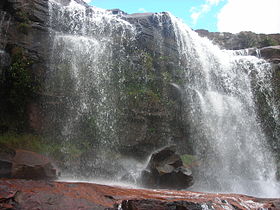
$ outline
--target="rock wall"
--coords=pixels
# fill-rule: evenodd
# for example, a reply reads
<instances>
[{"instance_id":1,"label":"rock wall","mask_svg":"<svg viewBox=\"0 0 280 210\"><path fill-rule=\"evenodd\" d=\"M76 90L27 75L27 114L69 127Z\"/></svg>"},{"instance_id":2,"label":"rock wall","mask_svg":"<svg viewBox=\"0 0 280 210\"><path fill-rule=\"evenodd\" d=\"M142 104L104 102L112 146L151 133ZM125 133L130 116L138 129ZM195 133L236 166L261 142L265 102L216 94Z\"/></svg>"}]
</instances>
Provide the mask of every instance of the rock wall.
<instances>
[{"instance_id":1,"label":"rock wall","mask_svg":"<svg viewBox=\"0 0 280 210\"><path fill-rule=\"evenodd\" d=\"M280 45L280 34L258 34L248 31L246 31L235 34L230 33L226 32L210 32L206 30L201 29L196 31L200 36L205 37L206 37L214 42L212 43L219 45L222 49L235 50L251 48L261 48L269 46Z\"/></svg>"},{"instance_id":2,"label":"rock wall","mask_svg":"<svg viewBox=\"0 0 280 210\"><path fill-rule=\"evenodd\" d=\"M1 116L18 108L11 95L23 87L31 94L24 96L28 101L32 101L39 96L52 97L42 91L39 84L35 91L21 85L14 85L24 77L30 77L27 82L34 83L42 83L46 72L51 44L49 35L50 29L48 23L49 17L48 4L48 0L34 0L30 1L18 0L5 0L0 3L1 18L0 43L0 65L1 97L2 112ZM157 69L164 69L160 71L167 71L167 69L175 69L177 61L175 42L173 33L168 23L168 16L163 14L161 17L166 24L160 33L157 22L152 13L139 14L125 15L125 19L134 24L139 32L137 48L142 50L149 54L153 58L152 63L152 68ZM267 35L263 34L255 34L251 32L241 32L237 34L213 32L209 32L206 30L198 30L196 31L200 36L207 37L222 48L235 50L251 48L258 48L262 57L274 63L279 63L279 47L267 47L280 44L280 34L274 34ZM164 44L164 49L157 49L157 41L159 37L159 33L165 37ZM18 68L24 69L26 74L12 76L10 72ZM0 125L2 131L8 128L3 119ZM112 13L124 13L121 11L113 10ZM27 104L23 104L25 112L27 109ZM170 91L174 91L174 87L169 87ZM70 1L63 1L65 5ZM30 122L29 127L34 127ZM253 49L252 54L256 54ZM35 128L35 130L40 130L40 128ZM86 4L81 1L80 4ZM177 78L181 75L175 75ZM8 112L4 111L8 109Z\"/></svg>"},{"instance_id":3,"label":"rock wall","mask_svg":"<svg viewBox=\"0 0 280 210\"><path fill-rule=\"evenodd\" d=\"M168 15L164 13L158 16L149 13L143 14L124 15L123 18L136 26L138 35L134 44L137 50L127 49L131 51L129 62L119 65L122 71L128 73L126 78L128 86L136 82L141 82L139 86L127 87L124 91L127 95L126 101L118 101L121 105L118 109L120 110L118 130L121 142L118 149L121 154L143 160L155 149L171 143L180 145L181 150L188 153L192 152L191 146L187 144L186 125L183 118L180 89L175 84L183 83L180 74L174 34L170 28ZM0 106L0 130L3 135L10 132L23 133L29 132L43 136L50 136L51 140L61 147L63 140L55 137L60 136L59 124L61 119L53 117L52 113L57 113L61 111L65 102L65 97L44 90L44 81L49 70L49 61L52 43L50 33L53 30L49 24L49 6L47 0L5 0L0 3L1 18L0 43L1 50L0 75L0 95L1 99ZM78 156L75 160L77 165L82 164L83 160L93 158L91 150L78 148ZM158 48L159 37L164 37L164 45L162 49ZM158 23L160 17L166 23L160 28ZM81 138L85 135L87 124L82 124L83 132ZM148 83L139 80L144 76L148 78ZM64 5L68 5L70 0L60 1ZM130 72L131 62L135 71ZM84 2L78 0L77 2L86 6ZM124 12L112 10L113 13Z\"/></svg>"},{"instance_id":4,"label":"rock wall","mask_svg":"<svg viewBox=\"0 0 280 210\"><path fill-rule=\"evenodd\" d=\"M48 7L47 0L35 0L31 1L19 0L5 0L0 3L1 22L0 23L0 50L1 54L0 65L0 94L1 100L0 104L1 108L0 128L0 132L32 130L33 126L29 119L30 118L28 108L32 104L38 106L37 104L41 89L41 85L47 68L47 62L49 49L48 30ZM31 108L34 115L39 115L38 110ZM37 132L40 128L33 127Z\"/></svg>"},{"instance_id":5,"label":"rock wall","mask_svg":"<svg viewBox=\"0 0 280 210\"><path fill-rule=\"evenodd\" d=\"M170 20L167 14L163 13L162 15L156 16L151 13L138 14L126 15L124 18L131 23L136 26L137 34L135 46L137 50L131 56L134 60L131 62L135 64L128 69L130 73L133 68L132 75L127 78L134 78L136 81L127 81L132 83L137 82L140 86L129 93L130 97L126 102L128 106L127 113L121 122L126 123L120 126L126 129L129 128L130 132L126 136L125 132L120 132L123 140L122 144L125 145L123 148L126 154L130 153L145 157L154 150L168 144L174 143L181 146L181 149L186 151L191 152L191 146L185 143L188 142L186 130L187 125L183 119L183 111L182 96L179 88L175 84L183 84L183 73L179 65L178 54L176 47L175 35L169 22ZM139 78L146 77L148 82L140 81ZM159 21L163 22L162 26L159 25ZM141 72L138 76L136 72ZM165 43L162 46L161 42Z\"/></svg>"}]
</instances>

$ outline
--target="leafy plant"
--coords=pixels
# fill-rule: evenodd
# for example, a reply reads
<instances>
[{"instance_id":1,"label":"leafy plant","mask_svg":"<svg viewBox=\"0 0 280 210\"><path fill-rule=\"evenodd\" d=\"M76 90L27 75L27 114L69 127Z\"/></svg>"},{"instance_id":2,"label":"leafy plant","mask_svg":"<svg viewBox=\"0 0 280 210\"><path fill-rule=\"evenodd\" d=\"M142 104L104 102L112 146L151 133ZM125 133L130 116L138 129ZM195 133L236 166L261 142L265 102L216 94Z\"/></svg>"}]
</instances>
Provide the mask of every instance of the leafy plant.
<instances>
[{"instance_id":1,"label":"leafy plant","mask_svg":"<svg viewBox=\"0 0 280 210\"><path fill-rule=\"evenodd\" d=\"M197 159L194 155L184 154L185 155L181 155L181 160L182 158L183 164L187 167L191 167L196 164L194 163L197 162Z\"/></svg>"},{"instance_id":2,"label":"leafy plant","mask_svg":"<svg viewBox=\"0 0 280 210\"><path fill-rule=\"evenodd\" d=\"M42 152L46 150L47 145L43 143L41 137L36 135L28 134L21 134L11 133L7 133L0 136L0 144L2 144L15 149L24 149L36 152Z\"/></svg>"},{"instance_id":3,"label":"leafy plant","mask_svg":"<svg viewBox=\"0 0 280 210\"><path fill-rule=\"evenodd\" d=\"M27 23L20 23L18 26L18 30L23 33L26 34L28 34L28 30L32 27Z\"/></svg>"},{"instance_id":4,"label":"leafy plant","mask_svg":"<svg viewBox=\"0 0 280 210\"><path fill-rule=\"evenodd\" d=\"M61 141L53 142L49 140L51 139L44 138L40 135L28 134L6 133L7 134L0 135L0 144L15 149L22 149L31 151L47 155L48 156L59 162L60 162L66 159L71 159L73 160L78 158L82 155L84 151L75 144L70 142L59 143L57 143Z\"/></svg>"},{"instance_id":5,"label":"leafy plant","mask_svg":"<svg viewBox=\"0 0 280 210\"><path fill-rule=\"evenodd\" d=\"M15 47L12 52L12 62L9 68L6 73L6 87L8 95L8 100L18 114L23 114L25 110L25 107L28 101L35 96L38 91L40 87L39 82L35 77L32 70L33 61L24 55L22 48Z\"/></svg>"},{"instance_id":6,"label":"leafy plant","mask_svg":"<svg viewBox=\"0 0 280 210\"><path fill-rule=\"evenodd\" d=\"M275 40L269 37L266 37L260 41L260 47L274 46L278 44Z\"/></svg>"},{"instance_id":7,"label":"leafy plant","mask_svg":"<svg viewBox=\"0 0 280 210\"><path fill-rule=\"evenodd\" d=\"M29 14L25 11L23 10L19 10L21 11L16 12L15 17L19 20L17 21L28 23L30 22L28 15Z\"/></svg>"}]
</instances>

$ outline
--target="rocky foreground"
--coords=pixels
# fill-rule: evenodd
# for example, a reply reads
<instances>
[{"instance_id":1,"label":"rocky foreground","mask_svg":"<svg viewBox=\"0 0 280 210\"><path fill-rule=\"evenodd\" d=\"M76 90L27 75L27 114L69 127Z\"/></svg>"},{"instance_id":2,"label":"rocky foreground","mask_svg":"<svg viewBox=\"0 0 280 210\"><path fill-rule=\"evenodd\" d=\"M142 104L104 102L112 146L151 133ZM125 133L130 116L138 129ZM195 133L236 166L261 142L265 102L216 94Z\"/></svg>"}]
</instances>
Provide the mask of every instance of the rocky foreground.
<instances>
[{"instance_id":1,"label":"rocky foreground","mask_svg":"<svg viewBox=\"0 0 280 210\"><path fill-rule=\"evenodd\" d=\"M280 199L268 199L256 198L243 195L231 194L212 194L184 191L134 189L130 189L122 187L101 185L100 184L84 183L57 182L51 181L37 181L13 179L0 179L0 209L45 209L50 210L59 209L122 209L126 210L131 209L137 209L141 210L148 209L232 209L280 209Z\"/></svg>"}]
</instances>

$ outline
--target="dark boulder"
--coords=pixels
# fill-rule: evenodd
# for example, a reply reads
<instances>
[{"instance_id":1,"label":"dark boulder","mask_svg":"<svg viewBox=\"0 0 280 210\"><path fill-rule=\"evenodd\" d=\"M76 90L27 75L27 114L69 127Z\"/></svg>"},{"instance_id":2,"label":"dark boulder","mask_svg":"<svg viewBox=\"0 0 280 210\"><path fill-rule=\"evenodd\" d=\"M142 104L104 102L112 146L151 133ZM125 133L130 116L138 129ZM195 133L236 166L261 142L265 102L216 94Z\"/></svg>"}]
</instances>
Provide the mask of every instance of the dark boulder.
<instances>
[{"instance_id":1,"label":"dark boulder","mask_svg":"<svg viewBox=\"0 0 280 210\"><path fill-rule=\"evenodd\" d=\"M148 165L141 175L141 181L144 187L158 188L179 189L185 189L193 185L193 178L191 170L183 165L183 161L179 155L175 153L175 146L170 146L162 149L152 154Z\"/></svg>"},{"instance_id":2,"label":"dark boulder","mask_svg":"<svg viewBox=\"0 0 280 210\"><path fill-rule=\"evenodd\" d=\"M58 175L57 171L50 160L46 157L42 155L38 154L34 152L23 150L15 150L8 148L3 145L0 145L0 178L11 178L22 179L45 180L52 180L57 179Z\"/></svg>"},{"instance_id":3,"label":"dark boulder","mask_svg":"<svg viewBox=\"0 0 280 210\"><path fill-rule=\"evenodd\" d=\"M124 200L121 204L121 209L126 210L135 210L139 209L143 210L156 209L168 210L169 209L185 209L200 210L204 209L203 206L208 207L206 204L204 205L194 202L182 201L162 202L163 201L151 200L147 199L145 200Z\"/></svg>"},{"instance_id":4,"label":"dark boulder","mask_svg":"<svg viewBox=\"0 0 280 210\"><path fill-rule=\"evenodd\" d=\"M11 177L12 169L12 161L16 153L15 151L11 149L4 146L5 145L0 144L0 178L7 178Z\"/></svg>"}]
</instances>

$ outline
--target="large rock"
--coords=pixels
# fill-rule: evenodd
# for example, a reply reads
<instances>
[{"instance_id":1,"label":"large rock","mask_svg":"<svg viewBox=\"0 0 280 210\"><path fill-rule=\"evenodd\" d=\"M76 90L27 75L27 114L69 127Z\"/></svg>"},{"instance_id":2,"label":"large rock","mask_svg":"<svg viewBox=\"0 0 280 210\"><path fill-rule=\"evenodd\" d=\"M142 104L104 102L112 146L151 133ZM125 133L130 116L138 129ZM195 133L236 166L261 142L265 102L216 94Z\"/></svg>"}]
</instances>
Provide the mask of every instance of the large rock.
<instances>
[{"instance_id":1,"label":"large rock","mask_svg":"<svg viewBox=\"0 0 280 210\"><path fill-rule=\"evenodd\" d=\"M280 63L280 45L276 46L272 46L266 47L260 49L260 56L265 59L273 63Z\"/></svg>"},{"instance_id":2,"label":"large rock","mask_svg":"<svg viewBox=\"0 0 280 210\"><path fill-rule=\"evenodd\" d=\"M184 167L183 162L180 156L175 153L175 146L170 146L164 148L159 151L154 153L151 157L147 167L142 173L141 178L142 184L147 187L156 188L182 189L185 189L189 187L193 184L193 178L191 170L188 168Z\"/></svg>"},{"instance_id":3,"label":"large rock","mask_svg":"<svg viewBox=\"0 0 280 210\"><path fill-rule=\"evenodd\" d=\"M13 159L12 176L13 178L26 179L31 179L38 180L43 179L50 180L57 179L57 171L54 167L50 160L46 157L36 153L28 151L22 150L16 150L16 154L14 158Z\"/></svg>"},{"instance_id":4,"label":"large rock","mask_svg":"<svg viewBox=\"0 0 280 210\"><path fill-rule=\"evenodd\" d=\"M122 187L110 186L87 183L69 183L45 181L35 181L2 179L0 182L0 209L20 209L24 210L35 209L70 209L74 210L83 209L113 209L134 210L138 209L145 210L157 209L161 210L176 209L233 209L268 209L275 210L280 208L280 199L262 199L243 195L231 194L215 194L184 191L148 190L144 189L131 189Z\"/></svg>"},{"instance_id":5,"label":"large rock","mask_svg":"<svg viewBox=\"0 0 280 210\"><path fill-rule=\"evenodd\" d=\"M57 171L50 160L46 157L42 155L38 154L34 152L23 150L14 150L1 145L0 150L0 178L13 178L22 179L45 180L52 180L57 179L58 175Z\"/></svg>"}]
</instances>

